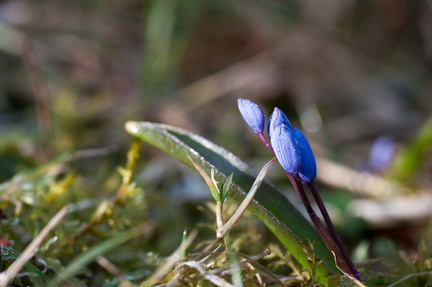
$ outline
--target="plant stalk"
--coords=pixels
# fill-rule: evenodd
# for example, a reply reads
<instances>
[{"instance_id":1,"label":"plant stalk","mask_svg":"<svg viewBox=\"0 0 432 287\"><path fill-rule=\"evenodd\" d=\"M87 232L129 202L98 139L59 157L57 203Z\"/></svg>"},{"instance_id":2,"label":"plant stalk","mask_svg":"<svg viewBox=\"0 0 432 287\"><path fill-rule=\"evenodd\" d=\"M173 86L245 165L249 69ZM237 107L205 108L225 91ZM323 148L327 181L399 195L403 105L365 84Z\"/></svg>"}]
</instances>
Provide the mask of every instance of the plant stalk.
<instances>
[{"instance_id":1,"label":"plant stalk","mask_svg":"<svg viewBox=\"0 0 432 287\"><path fill-rule=\"evenodd\" d=\"M354 277L362 282L361 276L352 261L345 247L344 246L342 241L333 224L325 206L315 186L314 182L310 182L308 186L317 205L329 230L330 233L348 265L351 272Z\"/></svg>"},{"instance_id":2,"label":"plant stalk","mask_svg":"<svg viewBox=\"0 0 432 287\"><path fill-rule=\"evenodd\" d=\"M351 269L349 265L346 261L341 251L335 241L321 221L315 212L305 191L300 181L290 174L286 173L291 182L299 196L311 220L324 242L328 249L333 253L337 263L337 265L343 273L353 276Z\"/></svg>"},{"instance_id":3,"label":"plant stalk","mask_svg":"<svg viewBox=\"0 0 432 287\"><path fill-rule=\"evenodd\" d=\"M218 227L216 237L195 259L196 260L202 257L201 255L208 252L226 235L237 222L244 213L249 205L265 177L271 167L277 162L277 158L273 158L273 159L266 163L257 176L250 190L236 211L233 215L226 223L221 226L220 227L218 222Z\"/></svg>"},{"instance_id":4,"label":"plant stalk","mask_svg":"<svg viewBox=\"0 0 432 287\"><path fill-rule=\"evenodd\" d=\"M246 210L248 206L253 199L254 196L265 177L270 168L278 161L274 158L268 162L261 170L257 177L250 190L239 207L233 215L222 227L217 229L217 237L223 237L237 222Z\"/></svg>"},{"instance_id":5,"label":"plant stalk","mask_svg":"<svg viewBox=\"0 0 432 287\"><path fill-rule=\"evenodd\" d=\"M300 181L294 176L286 172L286 173L294 188L298 194L312 222L316 228L327 247L334 254L338 267L345 273L361 281L362 280L360 274L355 267L346 250L332 222L321 198L318 193L314 184L308 184L314 199L316 202L325 222L327 229L323 224L312 207L309 199ZM259 138L272 153L275 154L271 145L267 140L263 133L259 133Z\"/></svg>"}]
</instances>

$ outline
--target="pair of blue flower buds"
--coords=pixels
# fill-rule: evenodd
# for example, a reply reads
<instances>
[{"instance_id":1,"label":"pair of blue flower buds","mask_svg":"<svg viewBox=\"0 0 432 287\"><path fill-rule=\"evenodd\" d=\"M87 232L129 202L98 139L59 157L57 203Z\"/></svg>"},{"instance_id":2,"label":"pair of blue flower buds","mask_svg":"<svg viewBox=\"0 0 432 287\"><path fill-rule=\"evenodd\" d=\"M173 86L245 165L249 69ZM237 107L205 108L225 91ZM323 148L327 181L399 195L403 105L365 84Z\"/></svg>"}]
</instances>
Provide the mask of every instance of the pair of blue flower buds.
<instances>
[{"instance_id":1,"label":"pair of blue flower buds","mask_svg":"<svg viewBox=\"0 0 432 287\"><path fill-rule=\"evenodd\" d=\"M297 177L304 183L312 183L316 176L316 163L314 154L306 137L300 130L292 126L286 115L282 111L276 107L273 112L268 121L267 130L271 143L269 149L273 151L280 164L287 173ZM260 138L266 141L263 134L265 126L265 116L263 110L255 103L246 99L238 99L238 105L240 112L247 123L254 133L258 134Z\"/></svg>"}]
</instances>

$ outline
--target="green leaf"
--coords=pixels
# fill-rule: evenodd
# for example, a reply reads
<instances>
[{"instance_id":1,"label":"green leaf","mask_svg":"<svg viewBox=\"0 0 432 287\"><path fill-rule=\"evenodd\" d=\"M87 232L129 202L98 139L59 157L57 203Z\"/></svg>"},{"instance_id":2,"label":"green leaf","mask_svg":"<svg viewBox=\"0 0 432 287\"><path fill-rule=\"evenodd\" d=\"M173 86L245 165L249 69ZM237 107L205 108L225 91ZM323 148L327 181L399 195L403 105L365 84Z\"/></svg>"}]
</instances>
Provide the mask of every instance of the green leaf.
<instances>
[{"instance_id":1,"label":"green leaf","mask_svg":"<svg viewBox=\"0 0 432 287\"><path fill-rule=\"evenodd\" d=\"M257 174L252 168L231 153L202 137L185 130L162 124L147 122L127 122L125 126L129 133L173 156L189 167L194 168L188 156L192 157L201 167L209 173L214 167L216 180L220 182L226 182L230 174L233 173L233 180L229 188L228 196L239 203L243 200L246 195L245 190L249 190ZM255 197L255 201L249 205L248 210L261 219L300 263L306 268L308 267L308 258L303 249L310 249L308 242L312 242L315 246L313 251L318 258L322 259L316 268L317 280L327 286L329 276L340 271L335 267L332 256L319 236L309 223L295 208L282 193L278 191L269 183L263 182Z\"/></svg>"},{"instance_id":2,"label":"green leaf","mask_svg":"<svg viewBox=\"0 0 432 287\"><path fill-rule=\"evenodd\" d=\"M231 173L228 177L224 184L222 188L221 195L221 200L222 202L226 200L225 199L231 186L232 181L233 177L233 173Z\"/></svg>"}]
</instances>

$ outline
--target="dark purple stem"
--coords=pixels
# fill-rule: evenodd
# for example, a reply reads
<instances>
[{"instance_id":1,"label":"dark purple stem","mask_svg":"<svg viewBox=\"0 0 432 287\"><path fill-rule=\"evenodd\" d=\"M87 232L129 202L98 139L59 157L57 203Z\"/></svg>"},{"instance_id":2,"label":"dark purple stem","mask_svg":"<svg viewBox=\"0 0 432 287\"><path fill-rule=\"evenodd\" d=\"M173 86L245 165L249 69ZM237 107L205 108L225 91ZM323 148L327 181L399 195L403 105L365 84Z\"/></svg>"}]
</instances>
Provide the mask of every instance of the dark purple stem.
<instances>
[{"instance_id":1,"label":"dark purple stem","mask_svg":"<svg viewBox=\"0 0 432 287\"><path fill-rule=\"evenodd\" d=\"M355 267L346 250L330 218L322 200L318 193L314 184L312 183L308 185L327 226L328 231L324 226L312 207L310 201L305 192L301 182L294 176L286 172L287 175L305 207L308 214L328 249L334 252L339 267L346 273L361 281L362 280L360 274ZM274 151L271 145L266 138L263 133L258 133L259 137L268 149L274 154Z\"/></svg>"},{"instance_id":2,"label":"dark purple stem","mask_svg":"<svg viewBox=\"0 0 432 287\"><path fill-rule=\"evenodd\" d=\"M352 274L358 280L362 281L360 274L354 265L347 251L344 246L342 241L333 224L325 206L319 194L313 181L307 185L308 186L317 205L321 213L329 231L340 251L342 255L347 263Z\"/></svg>"},{"instance_id":3,"label":"dark purple stem","mask_svg":"<svg viewBox=\"0 0 432 287\"><path fill-rule=\"evenodd\" d=\"M325 244L330 251L334 252L334 255L337 261L338 266L343 272L354 276L349 265L346 261L341 251L338 247L334 239L329 233L313 209L309 199L305 191L301 182L297 178L290 174L286 173L298 195L299 195L302 202L305 207L308 214L312 222L319 233Z\"/></svg>"}]
</instances>

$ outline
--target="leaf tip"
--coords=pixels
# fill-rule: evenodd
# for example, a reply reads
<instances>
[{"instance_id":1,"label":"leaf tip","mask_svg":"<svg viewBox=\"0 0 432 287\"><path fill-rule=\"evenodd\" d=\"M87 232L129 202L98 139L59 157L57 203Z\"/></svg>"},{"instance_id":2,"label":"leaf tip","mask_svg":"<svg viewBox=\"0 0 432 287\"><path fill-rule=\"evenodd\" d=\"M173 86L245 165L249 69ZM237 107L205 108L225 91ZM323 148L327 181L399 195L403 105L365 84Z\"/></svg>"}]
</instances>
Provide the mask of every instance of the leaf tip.
<instances>
[{"instance_id":1,"label":"leaf tip","mask_svg":"<svg viewBox=\"0 0 432 287\"><path fill-rule=\"evenodd\" d=\"M129 121L125 123L125 128L128 133L132 134L136 134L138 132L139 128L139 123L134 121Z\"/></svg>"}]
</instances>

